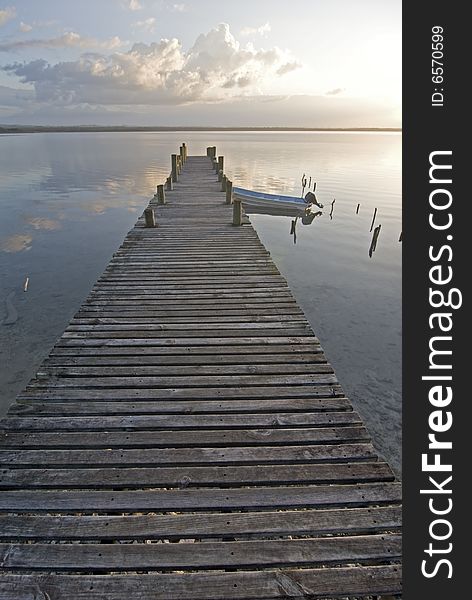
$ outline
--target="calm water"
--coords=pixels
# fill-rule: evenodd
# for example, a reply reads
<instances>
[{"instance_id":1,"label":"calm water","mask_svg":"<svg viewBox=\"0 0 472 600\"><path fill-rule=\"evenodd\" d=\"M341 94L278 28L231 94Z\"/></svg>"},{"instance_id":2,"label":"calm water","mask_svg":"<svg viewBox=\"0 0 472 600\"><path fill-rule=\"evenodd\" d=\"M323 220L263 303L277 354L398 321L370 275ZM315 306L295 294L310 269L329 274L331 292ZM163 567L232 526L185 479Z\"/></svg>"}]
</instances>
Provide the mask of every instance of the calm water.
<instances>
[{"instance_id":1,"label":"calm water","mask_svg":"<svg viewBox=\"0 0 472 600\"><path fill-rule=\"evenodd\" d=\"M236 185L265 191L301 194L300 178L303 173L317 181L317 199L324 204L323 214L307 227L298 222L296 245L290 233L291 218L256 215L250 217L305 311L343 385L366 422L380 452L399 470L401 425L401 253L401 138L400 134L319 133L180 132L176 133L114 133L30 134L0 137L0 324L0 414L4 414L16 395L27 383L88 292L144 206L170 170L169 157L186 140L191 154L204 154L206 146L214 144L225 157L226 171ZM382 225L376 249L369 257L373 208L378 207L375 225ZM27 276L30 280L26 294L23 290Z\"/></svg>"}]
</instances>

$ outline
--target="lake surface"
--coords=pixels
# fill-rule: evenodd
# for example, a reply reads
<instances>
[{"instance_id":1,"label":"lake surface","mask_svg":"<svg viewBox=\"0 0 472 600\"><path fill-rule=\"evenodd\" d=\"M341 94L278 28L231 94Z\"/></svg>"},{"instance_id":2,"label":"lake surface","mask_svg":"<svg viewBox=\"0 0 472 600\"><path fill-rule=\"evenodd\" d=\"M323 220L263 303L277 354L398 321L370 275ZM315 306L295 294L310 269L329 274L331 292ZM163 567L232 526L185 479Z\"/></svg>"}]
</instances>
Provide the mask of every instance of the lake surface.
<instances>
[{"instance_id":1,"label":"lake surface","mask_svg":"<svg viewBox=\"0 0 472 600\"><path fill-rule=\"evenodd\" d=\"M85 297L130 228L170 170L170 156L185 140L191 154L204 154L207 145L217 145L218 153L225 156L225 170L236 185L273 193L300 194L302 174L317 182L316 195L325 208L311 225L296 224L296 242L291 234L292 218L252 214L251 219L309 319L354 406L363 417L379 451L400 471L401 421L401 181L401 135L394 133L189 132L167 133L133 133L43 133L0 136L0 414L4 414L15 397L28 382ZM372 238L371 225L374 209L378 208L374 227L381 225L375 251L369 254Z\"/></svg>"}]
</instances>

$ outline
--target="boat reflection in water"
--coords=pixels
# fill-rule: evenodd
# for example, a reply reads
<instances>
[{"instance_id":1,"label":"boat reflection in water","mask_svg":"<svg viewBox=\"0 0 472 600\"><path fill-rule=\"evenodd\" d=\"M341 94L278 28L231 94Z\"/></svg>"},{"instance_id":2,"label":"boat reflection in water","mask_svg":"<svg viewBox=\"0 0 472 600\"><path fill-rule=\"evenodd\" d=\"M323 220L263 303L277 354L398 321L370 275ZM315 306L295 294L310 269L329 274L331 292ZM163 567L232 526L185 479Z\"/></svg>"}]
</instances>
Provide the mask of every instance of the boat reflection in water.
<instances>
[{"instance_id":1,"label":"boat reflection in water","mask_svg":"<svg viewBox=\"0 0 472 600\"><path fill-rule=\"evenodd\" d=\"M235 187L233 190L233 198L242 202L246 214L258 214L291 217L292 219L290 233L293 237L295 244L297 239L296 232L297 225L299 221L304 225L311 225L315 218L322 215L322 211L315 208L323 208L323 205L318 202L313 192L308 192L305 197L284 196L258 192Z\"/></svg>"}]
</instances>

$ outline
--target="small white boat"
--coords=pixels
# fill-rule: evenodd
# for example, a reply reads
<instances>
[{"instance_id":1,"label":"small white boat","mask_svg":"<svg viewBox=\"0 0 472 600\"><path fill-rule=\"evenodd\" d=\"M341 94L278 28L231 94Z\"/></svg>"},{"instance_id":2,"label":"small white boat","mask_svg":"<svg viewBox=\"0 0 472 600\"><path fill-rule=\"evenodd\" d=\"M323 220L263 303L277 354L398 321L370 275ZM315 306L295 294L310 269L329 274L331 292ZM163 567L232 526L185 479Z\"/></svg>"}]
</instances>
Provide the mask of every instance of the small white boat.
<instances>
[{"instance_id":1,"label":"small white boat","mask_svg":"<svg viewBox=\"0 0 472 600\"><path fill-rule=\"evenodd\" d=\"M233 187L233 198L242 202L249 207L247 212L251 212L251 208L259 208L263 210L270 208L278 210L291 210L295 209L295 213L302 212L311 207L313 203L310 196L306 199L302 197L296 197L258 192L237 187ZM316 197L311 192L310 194L315 200L316 205Z\"/></svg>"}]
</instances>

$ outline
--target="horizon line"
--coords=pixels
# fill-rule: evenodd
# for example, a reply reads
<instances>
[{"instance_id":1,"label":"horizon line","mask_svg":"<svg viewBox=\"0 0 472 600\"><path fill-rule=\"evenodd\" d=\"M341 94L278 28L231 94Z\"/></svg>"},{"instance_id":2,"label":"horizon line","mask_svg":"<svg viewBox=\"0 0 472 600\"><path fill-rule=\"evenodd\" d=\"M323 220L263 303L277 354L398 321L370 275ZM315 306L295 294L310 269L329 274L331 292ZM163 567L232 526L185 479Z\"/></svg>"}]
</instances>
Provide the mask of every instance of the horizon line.
<instances>
[{"instance_id":1,"label":"horizon line","mask_svg":"<svg viewBox=\"0 0 472 600\"><path fill-rule=\"evenodd\" d=\"M103 131L125 131L129 132L138 131L166 131L170 132L175 131L298 131L331 132L401 132L403 127L300 127L278 126L183 126L113 125L42 125L0 124L0 133L7 133L22 132L26 133L45 132L73 132L80 131L84 132Z\"/></svg>"}]
</instances>

